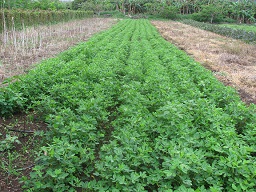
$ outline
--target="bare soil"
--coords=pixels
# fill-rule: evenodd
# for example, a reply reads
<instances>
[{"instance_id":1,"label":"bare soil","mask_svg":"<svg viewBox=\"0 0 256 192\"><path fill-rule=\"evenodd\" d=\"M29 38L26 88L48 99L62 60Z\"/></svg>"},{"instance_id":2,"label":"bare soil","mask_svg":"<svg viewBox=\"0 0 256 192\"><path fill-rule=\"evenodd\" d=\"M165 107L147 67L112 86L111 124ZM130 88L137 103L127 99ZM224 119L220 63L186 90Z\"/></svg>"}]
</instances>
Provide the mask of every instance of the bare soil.
<instances>
[{"instance_id":1,"label":"bare soil","mask_svg":"<svg viewBox=\"0 0 256 192\"><path fill-rule=\"evenodd\" d=\"M0 83L5 79L19 74L26 73L32 67L37 63L44 59L50 58L65 50L75 45L80 42L88 40L92 35L98 32L106 29L112 26L117 20L110 18L89 18L87 19L67 22L54 25L42 26L35 27L25 28L19 31L8 31L4 33L0 34Z\"/></svg>"},{"instance_id":2,"label":"bare soil","mask_svg":"<svg viewBox=\"0 0 256 192\"><path fill-rule=\"evenodd\" d=\"M41 136L36 134L36 132L41 131L45 132L47 130L47 126L40 118L40 117L32 113L28 114L19 114L12 117L8 119L0 118L0 138L1 146L3 146L2 142L6 142L6 150L0 150L0 158L1 162L0 169L0 192L22 192L22 183L20 183L20 179L23 175L28 177L31 171L35 164L34 160L41 144L42 140ZM12 138L16 137L15 142L11 141L8 137L10 138L10 135Z\"/></svg>"},{"instance_id":3,"label":"bare soil","mask_svg":"<svg viewBox=\"0 0 256 192\"><path fill-rule=\"evenodd\" d=\"M164 38L174 44L182 50L186 51L191 56L205 67L211 70L216 77L226 85L236 88L240 95L242 100L248 104L252 103L256 104L256 45L247 44L241 41L221 36L217 34L196 28L179 22L169 21L152 21L152 23L158 30Z\"/></svg>"}]
</instances>

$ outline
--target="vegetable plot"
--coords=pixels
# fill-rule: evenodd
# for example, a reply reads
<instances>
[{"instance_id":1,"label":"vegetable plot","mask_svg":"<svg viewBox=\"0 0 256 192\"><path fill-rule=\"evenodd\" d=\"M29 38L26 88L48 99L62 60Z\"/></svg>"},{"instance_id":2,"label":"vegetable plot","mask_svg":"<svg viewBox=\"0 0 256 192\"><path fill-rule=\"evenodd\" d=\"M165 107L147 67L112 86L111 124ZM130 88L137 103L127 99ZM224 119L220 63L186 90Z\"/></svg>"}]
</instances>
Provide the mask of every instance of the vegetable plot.
<instances>
[{"instance_id":1,"label":"vegetable plot","mask_svg":"<svg viewBox=\"0 0 256 192\"><path fill-rule=\"evenodd\" d=\"M231 87L226 87L221 83L208 71L195 62L183 52L164 40L147 20L123 20L109 30L95 36L88 41L61 54L57 57L43 62L34 70L16 82L1 90L0 97L0 111L3 116L7 116L17 111L33 109L42 114L49 125L49 130L45 135L46 144L40 153L30 178L23 178L24 188L28 191L130 191L254 191L256 184L256 112L255 104L247 108L240 100L236 92Z\"/></svg>"}]
</instances>

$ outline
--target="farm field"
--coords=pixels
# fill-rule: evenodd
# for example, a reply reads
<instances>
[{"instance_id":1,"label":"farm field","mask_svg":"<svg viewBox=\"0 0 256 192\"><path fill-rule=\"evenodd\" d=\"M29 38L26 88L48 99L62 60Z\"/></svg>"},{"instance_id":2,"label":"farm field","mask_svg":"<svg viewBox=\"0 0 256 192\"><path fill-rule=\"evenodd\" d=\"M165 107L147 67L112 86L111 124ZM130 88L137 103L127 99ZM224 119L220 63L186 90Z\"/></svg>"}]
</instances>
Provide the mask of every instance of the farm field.
<instances>
[{"instance_id":1,"label":"farm field","mask_svg":"<svg viewBox=\"0 0 256 192\"><path fill-rule=\"evenodd\" d=\"M0 90L0 116L9 116L14 113L28 111L32 111L48 123L47 129L42 138L46 144L38 153L38 157L30 177L23 177L24 188L33 191L182 191L231 191L235 190L254 191L256 184L256 142L255 138L256 130L256 109L255 105L246 106L240 99L234 88L225 86L215 78L213 74L173 45L163 39L155 28L146 20L123 20L110 29L94 36L88 41L60 54L54 58L44 61L19 80Z\"/></svg>"},{"instance_id":2,"label":"farm field","mask_svg":"<svg viewBox=\"0 0 256 192\"><path fill-rule=\"evenodd\" d=\"M221 36L217 34L190 26L182 23L171 21L165 22L153 21L152 23L154 24L165 39L173 43L185 51L204 66L212 71L215 76L226 85L234 87L238 90L243 101L247 102L248 104L252 103L256 104L256 45L247 44L241 41Z\"/></svg>"},{"instance_id":3,"label":"farm field","mask_svg":"<svg viewBox=\"0 0 256 192\"><path fill-rule=\"evenodd\" d=\"M11 30L6 33L0 34L0 83L5 79L26 72L33 67L34 64L39 62L44 59L50 58L67 49L71 46L73 46L82 41L85 41L94 34L100 31L108 28L113 25L117 20L109 18L108 19L98 18L87 18L89 19L71 21L63 23L52 25L43 25L35 27L28 27L21 30Z\"/></svg>"},{"instance_id":4,"label":"farm field","mask_svg":"<svg viewBox=\"0 0 256 192\"><path fill-rule=\"evenodd\" d=\"M256 33L256 25L248 25L242 24L244 25L240 24L241 25L235 24L220 24L220 26L223 26L236 29L241 29L249 32L253 32Z\"/></svg>"}]
</instances>

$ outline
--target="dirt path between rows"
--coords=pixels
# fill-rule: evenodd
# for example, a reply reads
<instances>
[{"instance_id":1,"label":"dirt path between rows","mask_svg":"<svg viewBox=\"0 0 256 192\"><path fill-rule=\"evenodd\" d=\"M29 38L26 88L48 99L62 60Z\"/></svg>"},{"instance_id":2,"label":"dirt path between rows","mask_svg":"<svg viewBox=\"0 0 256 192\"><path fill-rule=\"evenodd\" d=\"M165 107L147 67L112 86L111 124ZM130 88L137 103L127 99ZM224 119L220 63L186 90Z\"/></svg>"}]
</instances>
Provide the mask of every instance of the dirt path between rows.
<instances>
[{"instance_id":1,"label":"dirt path between rows","mask_svg":"<svg viewBox=\"0 0 256 192\"><path fill-rule=\"evenodd\" d=\"M174 44L181 49L185 51L197 61L201 63L205 67L213 71L215 76L226 85L231 86L237 89L243 101L249 104L252 103L256 104L256 45L247 44L241 41L221 36L217 34L196 28L179 22L169 21L152 21L152 24L157 28L164 38Z\"/></svg>"}]
</instances>

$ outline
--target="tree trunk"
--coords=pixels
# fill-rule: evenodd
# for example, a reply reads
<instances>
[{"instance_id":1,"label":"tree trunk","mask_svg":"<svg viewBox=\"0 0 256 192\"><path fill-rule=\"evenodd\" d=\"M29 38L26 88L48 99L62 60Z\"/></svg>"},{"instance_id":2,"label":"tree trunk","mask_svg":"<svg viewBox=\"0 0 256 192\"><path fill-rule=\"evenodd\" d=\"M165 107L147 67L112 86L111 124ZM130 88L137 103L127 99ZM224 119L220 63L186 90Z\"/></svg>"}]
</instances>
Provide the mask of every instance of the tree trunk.
<instances>
[{"instance_id":1,"label":"tree trunk","mask_svg":"<svg viewBox=\"0 0 256 192\"><path fill-rule=\"evenodd\" d=\"M124 1L122 4L122 10L123 14L125 14L125 10Z\"/></svg>"},{"instance_id":2,"label":"tree trunk","mask_svg":"<svg viewBox=\"0 0 256 192\"><path fill-rule=\"evenodd\" d=\"M129 6L129 14L131 14L132 8L130 3Z\"/></svg>"},{"instance_id":3,"label":"tree trunk","mask_svg":"<svg viewBox=\"0 0 256 192\"><path fill-rule=\"evenodd\" d=\"M211 16L210 23L213 23L214 15L213 13Z\"/></svg>"}]
</instances>

